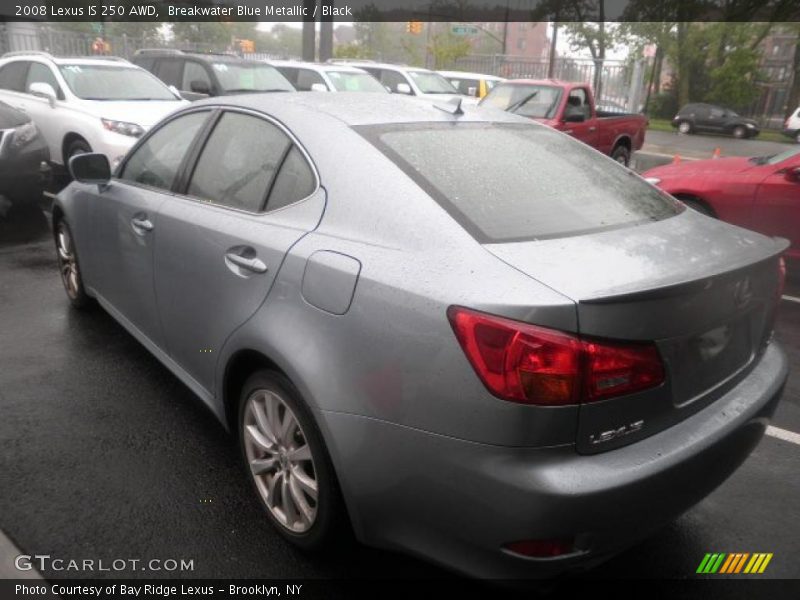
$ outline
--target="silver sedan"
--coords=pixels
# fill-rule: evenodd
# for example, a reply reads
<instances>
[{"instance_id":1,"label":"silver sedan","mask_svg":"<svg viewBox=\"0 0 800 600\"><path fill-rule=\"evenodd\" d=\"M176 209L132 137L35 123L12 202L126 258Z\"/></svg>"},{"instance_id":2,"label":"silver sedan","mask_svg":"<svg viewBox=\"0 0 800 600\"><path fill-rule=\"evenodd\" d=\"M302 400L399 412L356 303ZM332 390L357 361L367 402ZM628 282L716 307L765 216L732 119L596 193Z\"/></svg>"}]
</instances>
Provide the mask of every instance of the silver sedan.
<instances>
[{"instance_id":1,"label":"silver sedan","mask_svg":"<svg viewBox=\"0 0 800 600\"><path fill-rule=\"evenodd\" d=\"M743 462L760 439L787 377L787 360L772 336L786 243L713 220L692 211L609 159L558 132L510 114L373 94L279 94L209 99L173 114L144 136L112 175L104 156L88 154L71 159L74 182L57 197L53 212L55 239L66 293L75 307L102 306L188 386L240 440L243 461L265 515L286 538L306 549L328 544L347 527L364 543L411 552L477 577L547 576L597 563L643 538L705 497Z\"/></svg>"}]
</instances>

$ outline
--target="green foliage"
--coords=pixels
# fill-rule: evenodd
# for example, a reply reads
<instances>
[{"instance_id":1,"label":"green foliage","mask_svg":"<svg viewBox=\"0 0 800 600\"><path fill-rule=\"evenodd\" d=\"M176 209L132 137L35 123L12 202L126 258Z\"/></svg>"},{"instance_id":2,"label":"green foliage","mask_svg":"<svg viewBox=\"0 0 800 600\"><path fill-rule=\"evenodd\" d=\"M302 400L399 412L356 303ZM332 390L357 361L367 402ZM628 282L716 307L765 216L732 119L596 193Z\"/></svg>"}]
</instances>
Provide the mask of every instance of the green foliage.
<instances>
[{"instance_id":1,"label":"green foliage","mask_svg":"<svg viewBox=\"0 0 800 600\"><path fill-rule=\"evenodd\" d=\"M232 36L227 24L222 22L174 22L171 28L173 35L177 43L200 44L216 49L222 47L226 47L231 44Z\"/></svg>"},{"instance_id":2,"label":"green foliage","mask_svg":"<svg viewBox=\"0 0 800 600\"><path fill-rule=\"evenodd\" d=\"M334 57L338 58L361 59L368 58L365 50L362 46L355 42L351 43L337 45L334 49Z\"/></svg>"},{"instance_id":3,"label":"green foliage","mask_svg":"<svg viewBox=\"0 0 800 600\"><path fill-rule=\"evenodd\" d=\"M433 58L434 65L433 69L440 69L448 67L454 64L456 60L469 54L471 50L471 46L468 40L463 36L455 35L449 30L432 35L429 50Z\"/></svg>"},{"instance_id":4,"label":"green foliage","mask_svg":"<svg viewBox=\"0 0 800 600\"><path fill-rule=\"evenodd\" d=\"M670 119L678 112L679 108L676 95L673 90L669 90L652 96L649 101L647 111L648 116L661 119Z\"/></svg>"},{"instance_id":5,"label":"green foliage","mask_svg":"<svg viewBox=\"0 0 800 600\"><path fill-rule=\"evenodd\" d=\"M738 110L746 109L759 97L759 89L752 84L758 72L759 57L757 52L748 48L738 48L728 53L722 65L710 71L708 90L704 96L704 100Z\"/></svg>"}]
</instances>

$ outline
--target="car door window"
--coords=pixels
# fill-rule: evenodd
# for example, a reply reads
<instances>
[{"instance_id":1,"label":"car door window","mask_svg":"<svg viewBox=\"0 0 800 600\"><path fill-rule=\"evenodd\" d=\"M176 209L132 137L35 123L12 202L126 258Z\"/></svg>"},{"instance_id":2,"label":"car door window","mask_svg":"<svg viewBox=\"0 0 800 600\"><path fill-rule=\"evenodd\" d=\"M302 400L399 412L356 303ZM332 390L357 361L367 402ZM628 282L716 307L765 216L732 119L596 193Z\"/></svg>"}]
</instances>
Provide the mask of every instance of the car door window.
<instances>
[{"instance_id":1,"label":"car door window","mask_svg":"<svg viewBox=\"0 0 800 600\"><path fill-rule=\"evenodd\" d=\"M294 87L299 89L297 85L298 69L294 67L278 66L274 68L276 68Z\"/></svg>"},{"instance_id":2,"label":"car door window","mask_svg":"<svg viewBox=\"0 0 800 600\"><path fill-rule=\"evenodd\" d=\"M157 71L156 75L167 85L172 85L179 89L187 90L187 88L181 88L182 72L183 61L179 59L169 58L165 58L160 60L157 66Z\"/></svg>"},{"instance_id":3,"label":"car door window","mask_svg":"<svg viewBox=\"0 0 800 600\"><path fill-rule=\"evenodd\" d=\"M120 176L121 180L170 191L174 182L184 157L208 116L209 111L200 111L176 118L157 130L139 146L127 160Z\"/></svg>"},{"instance_id":4,"label":"car door window","mask_svg":"<svg viewBox=\"0 0 800 600\"><path fill-rule=\"evenodd\" d=\"M567 113L568 115L573 114L583 115L584 119L589 119L591 116L591 109L586 91L584 88L576 88L571 91L568 96Z\"/></svg>"},{"instance_id":5,"label":"car door window","mask_svg":"<svg viewBox=\"0 0 800 600\"><path fill-rule=\"evenodd\" d=\"M29 61L16 61L5 65L0 70L0 89L3 89L20 92L24 92Z\"/></svg>"},{"instance_id":6,"label":"car door window","mask_svg":"<svg viewBox=\"0 0 800 600\"><path fill-rule=\"evenodd\" d=\"M307 69L299 69L297 76L297 80L296 87L298 91L311 91L313 84L323 84L327 88L323 79L317 72Z\"/></svg>"},{"instance_id":7,"label":"car door window","mask_svg":"<svg viewBox=\"0 0 800 600\"><path fill-rule=\"evenodd\" d=\"M208 90L212 90L212 82L210 77L203 65L195 61L186 61L184 69L183 80L182 86L178 89L192 91L192 82L200 82L205 85Z\"/></svg>"},{"instance_id":8,"label":"car door window","mask_svg":"<svg viewBox=\"0 0 800 600\"><path fill-rule=\"evenodd\" d=\"M725 116L725 112L721 109L717 108L711 108L710 111L710 117L716 119L717 119L721 118Z\"/></svg>"},{"instance_id":9,"label":"car door window","mask_svg":"<svg viewBox=\"0 0 800 600\"><path fill-rule=\"evenodd\" d=\"M307 197L312 194L316 187L316 178L307 161L297 146L293 146L287 155L276 178L268 199L266 210L272 210L286 206Z\"/></svg>"},{"instance_id":10,"label":"car door window","mask_svg":"<svg viewBox=\"0 0 800 600\"><path fill-rule=\"evenodd\" d=\"M61 99L65 98L63 92L50 68L44 64L33 62L30 65L24 90L29 93L32 83L46 83L50 85L56 93L57 97Z\"/></svg>"},{"instance_id":11,"label":"car door window","mask_svg":"<svg viewBox=\"0 0 800 600\"><path fill-rule=\"evenodd\" d=\"M409 85L405 77L398 72L387 70L382 70L380 79L383 84L390 89L391 92L396 93L398 92L397 86L400 84L405 84Z\"/></svg>"},{"instance_id":12,"label":"car door window","mask_svg":"<svg viewBox=\"0 0 800 600\"><path fill-rule=\"evenodd\" d=\"M273 124L261 118L234 112L226 112L214 128L196 165L188 189L188 195L219 205L251 212L262 211L274 178L291 145L291 141L286 134Z\"/></svg>"}]
</instances>

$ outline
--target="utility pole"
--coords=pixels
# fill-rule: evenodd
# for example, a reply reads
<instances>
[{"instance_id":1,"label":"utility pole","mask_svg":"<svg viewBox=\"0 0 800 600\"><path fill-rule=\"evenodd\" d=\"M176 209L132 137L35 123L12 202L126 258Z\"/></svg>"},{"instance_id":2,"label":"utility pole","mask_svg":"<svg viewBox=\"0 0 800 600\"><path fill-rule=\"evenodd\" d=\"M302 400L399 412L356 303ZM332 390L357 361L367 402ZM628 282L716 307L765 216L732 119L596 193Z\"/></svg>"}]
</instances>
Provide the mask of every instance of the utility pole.
<instances>
[{"instance_id":1,"label":"utility pole","mask_svg":"<svg viewBox=\"0 0 800 600\"><path fill-rule=\"evenodd\" d=\"M319 62L325 62L333 57L333 16L322 18L322 11L320 8L320 29L319 52ZM321 0L321 6L332 8L334 5L334 0ZM328 15L332 14L331 10Z\"/></svg>"},{"instance_id":2,"label":"utility pole","mask_svg":"<svg viewBox=\"0 0 800 600\"><path fill-rule=\"evenodd\" d=\"M305 61L315 61L316 55L316 44L315 17L314 17L317 0L303 0L304 15L303 19L302 34L302 59Z\"/></svg>"},{"instance_id":3,"label":"utility pole","mask_svg":"<svg viewBox=\"0 0 800 600\"><path fill-rule=\"evenodd\" d=\"M547 77L552 80L555 76L555 66L557 47L557 40L559 25L557 21L552 22L553 28L548 59L548 73Z\"/></svg>"}]
</instances>

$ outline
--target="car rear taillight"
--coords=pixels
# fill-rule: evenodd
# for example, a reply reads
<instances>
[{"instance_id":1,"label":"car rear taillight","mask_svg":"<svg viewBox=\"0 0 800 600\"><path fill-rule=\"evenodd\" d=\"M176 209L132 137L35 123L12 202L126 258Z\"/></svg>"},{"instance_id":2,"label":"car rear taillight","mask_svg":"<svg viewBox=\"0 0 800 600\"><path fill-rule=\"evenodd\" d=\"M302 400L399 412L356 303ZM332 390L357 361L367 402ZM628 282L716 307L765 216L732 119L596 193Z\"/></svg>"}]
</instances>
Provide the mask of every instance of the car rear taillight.
<instances>
[{"instance_id":1,"label":"car rear taillight","mask_svg":"<svg viewBox=\"0 0 800 600\"><path fill-rule=\"evenodd\" d=\"M448 309L448 316L457 338L474 370L490 392L501 399L520 403L550 406L562 406L595 401L639 391L659 385L664 381L663 363L654 344L634 344L581 340L577 336L460 307L453 306Z\"/></svg>"}]
</instances>

